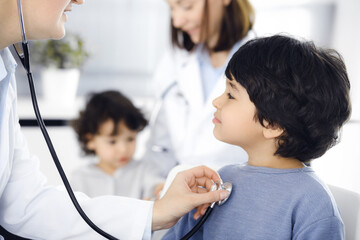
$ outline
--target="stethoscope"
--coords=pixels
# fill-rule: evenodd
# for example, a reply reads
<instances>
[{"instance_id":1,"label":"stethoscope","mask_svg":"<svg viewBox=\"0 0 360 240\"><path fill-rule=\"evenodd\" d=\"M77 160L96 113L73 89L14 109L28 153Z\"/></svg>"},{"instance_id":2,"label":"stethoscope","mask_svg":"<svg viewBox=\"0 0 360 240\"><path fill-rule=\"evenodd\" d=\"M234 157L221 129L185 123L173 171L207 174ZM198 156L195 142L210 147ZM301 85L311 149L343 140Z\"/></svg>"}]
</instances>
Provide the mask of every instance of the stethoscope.
<instances>
[{"instance_id":1,"label":"stethoscope","mask_svg":"<svg viewBox=\"0 0 360 240\"><path fill-rule=\"evenodd\" d=\"M156 124L156 122L158 118L159 113L163 105L165 99L171 90L175 88L178 85L176 81L174 81L166 87L164 91L162 93L158 101L156 102L151 114L149 122L149 126L151 127ZM150 147L153 152L160 152L164 153L169 151L168 150L166 147L158 145L154 145Z\"/></svg>"},{"instance_id":2,"label":"stethoscope","mask_svg":"<svg viewBox=\"0 0 360 240\"><path fill-rule=\"evenodd\" d=\"M210 215L216 203L217 202L213 202L207 209L205 213L200 219L196 225L183 237L182 236L181 240L186 240L188 239L196 233L204 223ZM230 182L226 182L224 183L221 181L220 181L213 183L213 184L210 190L211 191L222 190L226 190L229 194L229 196L223 200L218 201L217 204L220 206L224 204L228 199L230 197L232 190L232 185Z\"/></svg>"},{"instance_id":3,"label":"stethoscope","mask_svg":"<svg viewBox=\"0 0 360 240\"><path fill-rule=\"evenodd\" d=\"M54 162L62 180L70 198L73 204L80 215L89 226L95 231L107 239L116 240L116 238L102 230L91 221L85 213L78 202L74 194L64 171L58 158L55 150L41 115L38 106L36 94L31 71L30 66L30 54L29 50L28 43L26 36L21 3L21 0L17 0L20 22L22 38L22 42L13 45L18 56L26 72L29 84L30 92L33 106L36 117L38 123L47 145ZM206 211L206 212L203 216L191 231L180 240L185 240L190 238L202 225L206 220L210 214L215 204L215 201ZM230 183L215 182L210 190L213 191L220 189L223 189L231 193L232 187ZM218 202L219 205L223 204L227 199Z\"/></svg>"},{"instance_id":4,"label":"stethoscope","mask_svg":"<svg viewBox=\"0 0 360 240\"><path fill-rule=\"evenodd\" d=\"M150 128L155 125L156 125L156 122L158 119L160 111L165 101L165 98L168 97L169 93L176 89L178 85L178 84L177 80L175 80L166 87L162 92L162 93L159 98L156 102L151 114L150 118L149 123ZM169 151L169 149L164 146L158 145L154 145L152 146L151 147L151 151L159 153L165 153ZM175 94L187 108L189 107L189 103L188 101L182 93L178 90Z\"/></svg>"}]
</instances>

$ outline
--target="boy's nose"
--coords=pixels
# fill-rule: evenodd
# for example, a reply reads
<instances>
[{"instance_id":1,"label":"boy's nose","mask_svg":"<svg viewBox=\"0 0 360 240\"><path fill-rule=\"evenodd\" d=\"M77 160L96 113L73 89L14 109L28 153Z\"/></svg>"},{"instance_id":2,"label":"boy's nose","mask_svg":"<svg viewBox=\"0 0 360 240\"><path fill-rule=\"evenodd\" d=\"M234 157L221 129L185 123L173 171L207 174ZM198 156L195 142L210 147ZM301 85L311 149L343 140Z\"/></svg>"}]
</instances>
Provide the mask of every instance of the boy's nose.
<instances>
[{"instance_id":1,"label":"boy's nose","mask_svg":"<svg viewBox=\"0 0 360 240\"><path fill-rule=\"evenodd\" d=\"M218 109L220 108L221 98L220 100L221 96L220 96L216 98L212 101L213 106Z\"/></svg>"}]
</instances>

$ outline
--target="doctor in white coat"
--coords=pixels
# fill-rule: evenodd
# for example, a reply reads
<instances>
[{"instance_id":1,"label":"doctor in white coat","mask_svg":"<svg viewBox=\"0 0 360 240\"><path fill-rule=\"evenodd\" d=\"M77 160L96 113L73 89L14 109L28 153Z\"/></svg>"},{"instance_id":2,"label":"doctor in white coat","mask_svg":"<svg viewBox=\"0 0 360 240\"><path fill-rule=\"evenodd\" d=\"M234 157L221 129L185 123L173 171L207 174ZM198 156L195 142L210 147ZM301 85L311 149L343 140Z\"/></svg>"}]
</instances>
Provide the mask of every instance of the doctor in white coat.
<instances>
[{"instance_id":1,"label":"doctor in white coat","mask_svg":"<svg viewBox=\"0 0 360 240\"><path fill-rule=\"evenodd\" d=\"M22 37L18 11L18 1L12 0L0 0L0 225L12 233L31 239L104 239L100 235L93 231L81 218L75 209L65 191L60 188L47 186L45 177L40 173L38 160L30 154L18 123L15 73L16 63L7 47L16 42L20 42ZM103 230L120 239L151 239L151 231L171 227L183 215L199 205L223 199L229 195L224 191L220 191L198 194L198 185L210 188L211 180L216 181L220 179L216 172L204 167L200 167L179 174L169 191L161 200L155 202L112 196L107 196L91 199L80 193L75 194L80 204L90 219ZM72 4L82 4L84 0L22 0L24 20L29 39L60 38L64 35L64 24L67 18L66 13L72 9ZM201 209L199 207L197 218L207 205L203 205Z\"/></svg>"},{"instance_id":2,"label":"doctor in white coat","mask_svg":"<svg viewBox=\"0 0 360 240\"><path fill-rule=\"evenodd\" d=\"M166 177L171 168L179 164L186 165L196 165L205 164L216 169L229 164L247 162L247 153L239 147L223 143L215 139L213 135L213 127L212 118L215 110L211 101L225 90L224 77L225 66L234 52L243 44L253 36L252 28L254 19L254 12L248 0L208 0L186 1L167 0L171 10L172 38L173 47L161 60L154 77L154 88L158 100L150 122L151 132L147 151L144 157L158 166L162 176Z\"/></svg>"}]
</instances>

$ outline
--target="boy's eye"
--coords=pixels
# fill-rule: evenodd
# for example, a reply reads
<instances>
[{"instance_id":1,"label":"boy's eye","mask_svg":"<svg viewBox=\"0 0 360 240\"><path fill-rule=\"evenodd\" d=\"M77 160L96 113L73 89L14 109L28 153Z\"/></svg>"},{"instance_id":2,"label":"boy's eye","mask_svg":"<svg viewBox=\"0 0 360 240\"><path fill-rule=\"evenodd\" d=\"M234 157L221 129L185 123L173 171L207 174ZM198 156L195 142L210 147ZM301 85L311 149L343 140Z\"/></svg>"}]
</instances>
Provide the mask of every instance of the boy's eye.
<instances>
[{"instance_id":1,"label":"boy's eye","mask_svg":"<svg viewBox=\"0 0 360 240\"><path fill-rule=\"evenodd\" d=\"M109 140L109 144L114 145L116 142L116 140Z\"/></svg>"},{"instance_id":2,"label":"boy's eye","mask_svg":"<svg viewBox=\"0 0 360 240\"><path fill-rule=\"evenodd\" d=\"M127 138L128 143L129 142L131 142L135 141L135 138L134 137L131 137Z\"/></svg>"},{"instance_id":3,"label":"boy's eye","mask_svg":"<svg viewBox=\"0 0 360 240\"><path fill-rule=\"evenodd\" d=\"M227 93L229 99L234 99L234 97L229 93Z\"/></svg>"}]
</instances>

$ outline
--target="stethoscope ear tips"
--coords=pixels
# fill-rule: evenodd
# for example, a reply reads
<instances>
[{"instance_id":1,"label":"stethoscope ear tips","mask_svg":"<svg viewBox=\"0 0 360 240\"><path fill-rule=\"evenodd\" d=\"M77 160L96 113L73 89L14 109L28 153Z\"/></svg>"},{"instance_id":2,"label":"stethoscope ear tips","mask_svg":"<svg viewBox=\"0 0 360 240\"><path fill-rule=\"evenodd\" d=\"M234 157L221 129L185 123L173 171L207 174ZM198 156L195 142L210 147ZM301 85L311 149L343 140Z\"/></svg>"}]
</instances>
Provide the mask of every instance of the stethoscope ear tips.
<instances>
[{"instance_id":1,"label":"stethoscope ear tips","mask_svg":"<svg viewBox=\"0 0 360 240\"><path fill-rule=\"evenodd\" d=\"M220 206L224 204L228 199L229 198L232 191L232 184L230 182L226 182L224 183L221 181L216 181L211 187L210 191L222 190L226 190L229 194L230 195L226 198L217 202L218 205ZM212 208L214 204L212 204L211 206Z\"/></svg>"}]
</instances>

